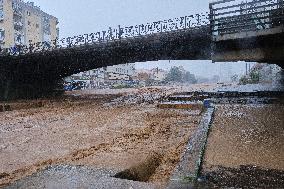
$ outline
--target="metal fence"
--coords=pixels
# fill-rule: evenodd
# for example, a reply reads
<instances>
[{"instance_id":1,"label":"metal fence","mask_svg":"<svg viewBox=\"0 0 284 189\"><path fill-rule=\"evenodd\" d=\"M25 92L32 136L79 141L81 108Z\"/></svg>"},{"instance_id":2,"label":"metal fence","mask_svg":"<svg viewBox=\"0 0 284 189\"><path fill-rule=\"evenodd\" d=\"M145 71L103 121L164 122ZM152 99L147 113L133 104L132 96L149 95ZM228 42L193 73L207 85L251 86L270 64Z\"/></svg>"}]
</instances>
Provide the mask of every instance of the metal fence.
<instances>
[{"instance_id":1,"label":"metal fence","mask_svg":"<svg viewBox=\"0 0 284 189\"><path fill-rule=\"evenodd\" d=\"M210 3L210 17L212 34L215 36L235 33L260 30L273 28L284 24L284 11L283 0L221 0Z\"/></svg>"},{"instance_id":2,"label":"metal fence","mask_svg":"<svg viewBox=\"0 0 284 189\"><path fill-rule=\"evenodd\" d=\"M11 55L15 56L24 54L40 52L45 51L49 51L57 49L75 47L73 46L88 45L98 43L106 43L112 41L138 37L147 35L151 34L168 32L182 30L199 27L205 25L209 25L209 12L204 14L198 14L160 21L144 24L125 27L118 26L117 28L113 28L109 27L109 29L104 31L97 32L89 34L85 34L76 36L59 39L54 40L50 42L39 42L34 44L30 44L27 46L23 45L19 46L15 46L7 49L0 49L0 56Z\"/></svg>"}]
</instances>

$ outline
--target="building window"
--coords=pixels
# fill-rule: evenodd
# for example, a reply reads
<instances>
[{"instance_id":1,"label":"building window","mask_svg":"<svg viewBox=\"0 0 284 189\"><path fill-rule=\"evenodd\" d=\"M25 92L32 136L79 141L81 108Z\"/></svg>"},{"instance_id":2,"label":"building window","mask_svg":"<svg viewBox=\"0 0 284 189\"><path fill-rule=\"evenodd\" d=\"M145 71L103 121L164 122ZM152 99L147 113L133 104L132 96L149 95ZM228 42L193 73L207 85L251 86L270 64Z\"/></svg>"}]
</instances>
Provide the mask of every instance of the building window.
<instances>
[{"instance_id":1,"label":"building window","mask_svg":"<svg viewBox=\"0 0 284 189\"><path fill-rule=\"evenodd\" d=\"M39 28L39 24L36 24L36 28Z\"/></svg>"},{"instance_id":2,"label":"building window","mask_svg":"<svg viewBox=\"0 0 284 189\"><path fill-rule=\"evenodd\" d=\"M45 34L45 32L43 38L45 39L42 39L46 42L51 42L51 35Z\"/></svg>"},{"instance_id":3,"label":"building window","mask_svg":"<svg viewBox=\"0 0 284 189\"><path fill-rule=\"evenodd\" d=\"M22 7L20 6L21 5L15 2L13 2L12 5L12 7L14 11L14 13L21 14L22 10Z\"/></svg>"},{"instance_id":4,"label":"building window","mask_svg":"<svg viewBox=\"0 0 284 189\"><path fill-rule=\"evenodd\" d=\"M15 36L15 40L16 44L22 44L23 42L23 36L19 34L16 34Z\"/></svg>"},{"instance_id":5,"label":"building window","mask_svg":"<svg viewBox=\"0 0 284 189\"><path fill-rule=\"evenodd\" d=\"M27 11L27 15L30 16L31 16L31 12Z\"/></svg>"},{"instance_id":6,"label":"building window","mask_svg":"<svg viewBox=\"0 0 284 189\"><path fill-rule=\"evenodd\" d=\"M45 16L43 18L43 27L44 33L49 34L50 36L51 30L50 21L49 17Z\"/></svg>"},{"instance_id":7,"label":"building window","mask_svg":"<svg viewBox=\"0 0 284 189\"><path fill-rule=\"evenodd\" d=\"M0 3L0 19L1 21L4 17L4 15L3 6L2 8Z\"/></svg>"},{"instance_id":8,"label":"building window","mask_svg":"<svg viewBox=\"0 0 284 189\"><path fill-rule=\"evenodd\" d=\"M31 22L29 20L28 23L29 27L31 24Z\"/></svg>"},{"instance_id":9,"label":"building window","mask_svg":"<svg viewBox=\"0 0 284 189\"><path fill-rule=\"evenodd\" d=\"M3 41L5 37L5 31L0 29L0 41Z\"/></svg>"}]
</instances>

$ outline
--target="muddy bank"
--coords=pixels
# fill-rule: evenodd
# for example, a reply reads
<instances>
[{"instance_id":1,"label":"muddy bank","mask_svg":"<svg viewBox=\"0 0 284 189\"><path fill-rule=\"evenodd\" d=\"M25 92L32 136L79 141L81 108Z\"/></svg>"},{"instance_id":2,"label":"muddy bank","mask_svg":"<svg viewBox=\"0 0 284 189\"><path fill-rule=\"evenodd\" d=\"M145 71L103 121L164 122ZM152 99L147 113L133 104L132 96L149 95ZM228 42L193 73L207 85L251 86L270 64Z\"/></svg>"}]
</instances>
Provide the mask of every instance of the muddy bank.
<instances>
[{"instance_id":1,"label":"muddy bank","mask_svg":"<svg viewBox=\"0 0 284 189\"><path fill-rule=\"evenodd\" d=\"M284 171L281 171L273 169L263 169L259 167L247 165L248 166L241 166L238 168L218 167L215 171L209 172L204 173L204 177L211 186L215 188L225 187L244 188L258 189L275 188L284 188Z\"/></svg>"}]
</instances>

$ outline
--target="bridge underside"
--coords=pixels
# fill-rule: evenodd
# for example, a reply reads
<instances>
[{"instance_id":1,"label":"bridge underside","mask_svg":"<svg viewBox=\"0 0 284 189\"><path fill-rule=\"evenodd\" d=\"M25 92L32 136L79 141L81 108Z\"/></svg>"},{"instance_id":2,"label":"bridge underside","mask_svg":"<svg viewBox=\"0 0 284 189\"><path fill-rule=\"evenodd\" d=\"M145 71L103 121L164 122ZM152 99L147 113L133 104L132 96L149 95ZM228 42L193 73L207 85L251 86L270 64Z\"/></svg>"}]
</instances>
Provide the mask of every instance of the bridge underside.
<instances>
[{"instance_id":1,"label":"bridge underside","mask_svg":"<svg viewBox=\"0 0 284 189\"><path fill-rule=\"evenodd\" d=\"M2 58L0 65L0 100L5 100L19 98L31 98L44 96L51 93L49 92L57 88L60 80L65 77L80 72L98 68L120 64L139 62L163 60L207 60L211 59L211 38L209 26L181 31L166 33L155 34L133 38L124 39L120 40L97 44L80 46L69 48L24 55L15 57L10 56Z\"/></svg>"},{"instance_id":2,"label":"bridge underside","mask_svg":"<svg viewBox=\"0 0 284 189\"><path fill-rule=\"evenodd\" d=\"M225 35L220 37L216 39L213 51L214 53L211 60L218 62L224 62L241 61L254 62L265 63L276 64L284 68L284 30L283 26L276 29L270 30L265 31L265 33L257 32L245 32L237 34L229 35Z\"/></svg>"}]
</instances>

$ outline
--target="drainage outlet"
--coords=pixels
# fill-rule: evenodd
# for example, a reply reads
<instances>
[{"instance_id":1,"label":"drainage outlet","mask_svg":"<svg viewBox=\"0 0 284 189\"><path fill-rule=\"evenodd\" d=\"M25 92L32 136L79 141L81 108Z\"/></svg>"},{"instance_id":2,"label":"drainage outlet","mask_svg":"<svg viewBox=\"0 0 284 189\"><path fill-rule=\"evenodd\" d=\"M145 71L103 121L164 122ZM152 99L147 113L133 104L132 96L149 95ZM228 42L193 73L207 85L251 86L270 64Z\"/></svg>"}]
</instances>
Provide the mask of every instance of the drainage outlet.
<instances>
[{"instance_id":1,"label":"drainage outlet","mask_svg":"<svg viewBox=\"0 0 284 189\"><path fill-rule=\"evenodd\" d=\"M160 165L161 164L162 156L158 154L154 154L147 158L146 161L135 166L118 173L113 177L117 178L131 180L136 181L145 182L149 181L150 177L156 172L156 170Z\"/></svg>"}]
</instances>

